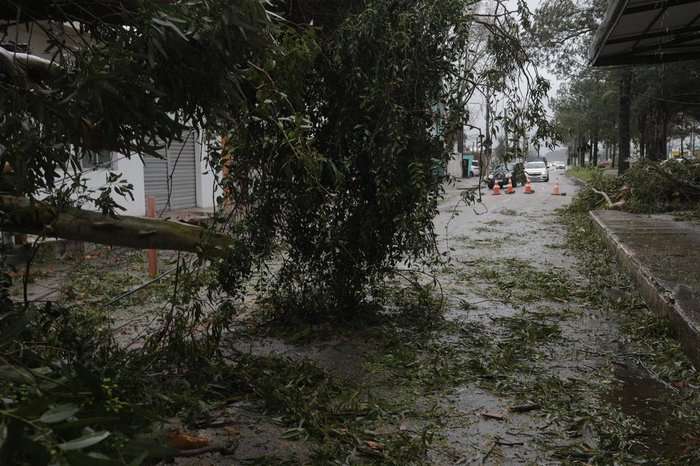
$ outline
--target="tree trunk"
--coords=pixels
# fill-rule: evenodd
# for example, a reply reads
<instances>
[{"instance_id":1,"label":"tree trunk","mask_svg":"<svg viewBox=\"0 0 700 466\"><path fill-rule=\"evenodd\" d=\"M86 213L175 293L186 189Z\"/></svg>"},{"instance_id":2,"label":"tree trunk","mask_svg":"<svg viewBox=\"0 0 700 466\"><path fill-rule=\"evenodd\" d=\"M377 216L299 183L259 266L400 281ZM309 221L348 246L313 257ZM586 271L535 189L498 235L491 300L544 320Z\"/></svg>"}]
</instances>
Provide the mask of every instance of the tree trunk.
<instances>
[{"instance_id":1,"label":"tree trunk","mask_svg":"<svg viewBox=\"0 0 700 466\"><path fill-rule=\"evenodd\" d=\"M630 149L630 129L631 97L631 70L624 70L620 80L619 109L619 147L618 172L620 175L624 173L628 167L629 163Z\"/></svg>"},{"instance_id":2,"label":"tree trunk","mask_svg":"<svg viewBox=\"0 0 700 466\"><path fill-rule=\"evenodd\" d=\"M683 136L681 136L680 147L680 156L683 157L684 153L684 141L685 137Z\"/></svg>"},{"instance_id":3,"label":"tree trunk","mask_svg":"<svg viewBox=\"0 0 700 466\"><path fill-rule=\"evenodd\" d=\"M41 235L66 239L142 249L162 249L195 252L211 257L224 257L232 245L231 237L211 232L203 228L176 222L127 216L110 217L94 212L73 208L59 210L45 203L31 201L25 198L7 195L0 195L0 230L18 233Z\"/></svg>"},{"instance_id":4,"label":"tree trunk","mask_svg":"<svg viewBox=\"0 0 700 466\"><path fill-rule=\"evenodd\" d=\"M646 158L650 160L661 161L666 159L667 149L667 114L666 109L659 104L655 104L649 111L650 119L647 123L647 143Z\"/></svg>"},{"instance_id":5,"label":"tree trunk","mask_svg":"<svg viewBox=\"0 0 700 466\"><path fill-rule=\"evenodd\" d=\"M594 136L592 147L592 156L593 158L592 163L595 168L598 164L599 147L598 146L599 143L598 138L598 130L596 127L593 138Z\"/></svg>"},{"instance_id":6,"label":"tree trunk","mask_svg":"<svg viewBox=\"0 0 700 466\"><path fill-rule=\"evenodd\" d=\"M646 155L646 134L647 118L646 113L641 113L639 120L639 141L640 155L640 159L645 159Z\"/></svg>"},{"instance_id":7,"label":"tree trunk","mask_svg":"<svg viewBox=\"0 0 700 466\"><path fill-rule=\"evenodd\" d=\"M695 128L694 127L694 122L692 128L691 126L690 139L690 153L691 157L695 157L695 136L694 132Z\"/></svg>"}]
</instances>

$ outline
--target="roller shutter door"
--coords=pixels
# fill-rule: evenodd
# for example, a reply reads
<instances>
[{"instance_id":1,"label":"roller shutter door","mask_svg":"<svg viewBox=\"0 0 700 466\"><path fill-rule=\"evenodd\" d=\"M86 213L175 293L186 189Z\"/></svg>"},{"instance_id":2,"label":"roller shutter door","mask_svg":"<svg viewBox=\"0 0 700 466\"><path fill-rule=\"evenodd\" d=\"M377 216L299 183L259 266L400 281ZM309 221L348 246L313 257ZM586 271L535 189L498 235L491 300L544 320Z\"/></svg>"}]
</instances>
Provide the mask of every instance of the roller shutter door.
<instances>
[{"instance_id":1,"label":"roller shutter door","mask_svg":"<svg viewBox=\"0 0 700 466\"><path fill-rule=\"evenodd\" d=\"M148 156L144 157L144 181L146 198L153 195L156 199L156 208L159 213L166 210L182 209L196 207L196 165L194 134L193 132L184 142L174 141L165 151L163 159Z\"/></svg>"},{"instance_id":2,"label":"roller shutter door","mask_svg":"<svg viewBox=\"0 0 700 466\"><path fill-rule=\"evenodd\" d=\"M169 189L168 176L168 164L167 160L144 155L144 187L146 199L146 209L148 209L148 197L152 196L156 198L156 208L159 213L163 210L167 203Z\"/></svg>"},{"instance_id":3,"label":"roller shutter door","mask_svg":"<svg viewBox=\"0 0 700 466\"><path fill-rule=\"evenodd\" d=\"M168 169L172 176L171 209L179 209L196 207L196 165L195 154L194 133L184 142L173 142L167 151L168 157Z\"/></svg>"}]
</instances>

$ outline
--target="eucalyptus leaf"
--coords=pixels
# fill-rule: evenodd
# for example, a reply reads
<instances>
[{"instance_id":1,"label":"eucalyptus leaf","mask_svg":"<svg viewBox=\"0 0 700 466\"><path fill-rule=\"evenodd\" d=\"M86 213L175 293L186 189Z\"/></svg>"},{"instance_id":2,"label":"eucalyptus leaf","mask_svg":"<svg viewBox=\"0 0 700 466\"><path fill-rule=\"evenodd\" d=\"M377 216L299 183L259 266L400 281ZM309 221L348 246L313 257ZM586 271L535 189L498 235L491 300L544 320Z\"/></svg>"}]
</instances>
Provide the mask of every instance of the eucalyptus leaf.
<instances>
[{"instance_id":1,"label":"eucalyptus leaf","mask_svg":"<svg viewBox=\"0 0 700 466\"><path fill-rule=\"evenodd\" d=\"M100 431L98 432L90 433L76 439L56 445L62 450L65 451L78 450L90 447L99 443L111 435L109 431Z\"/></svg>"},{"instance_id":2,"label":"eucalyptus leaf","mask_svg":"<svg viewBox=\"0 0 700 466\"><path fill-rule=\"evenodd\" d=\"M24 384L33 384L35 381L35 379L31 372L23 368L18 366L8 365L2 365L0 368L0 380L4 380L17 383Z\"/></svg>"},{"instance_id":3,"label":"eucalyptus leaf","mask_svg":"<svg viewBox=\"0 0 700 466\"><path fill-rule=\"evenodd\" d=\"M80 409L79 405L71 404L61 404L53 407L46 411L37 421L48 424L51 424L60 422L70 418L76 414Z\"/></svg>"}]
</instances>

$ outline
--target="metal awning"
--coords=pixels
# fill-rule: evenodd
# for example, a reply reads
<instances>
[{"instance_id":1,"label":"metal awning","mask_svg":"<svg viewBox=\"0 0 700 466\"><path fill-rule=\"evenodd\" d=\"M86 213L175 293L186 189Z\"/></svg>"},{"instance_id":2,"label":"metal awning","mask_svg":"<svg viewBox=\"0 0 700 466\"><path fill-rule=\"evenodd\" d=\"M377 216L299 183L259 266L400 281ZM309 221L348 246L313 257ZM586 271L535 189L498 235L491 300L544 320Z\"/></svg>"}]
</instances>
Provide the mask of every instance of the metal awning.
<instances>
[{"instance_id":1,"label":"metal awning","mask_svg":"<svg viewBox=\"0 0 700 466\"><path fill-rule=\"evenodd\" d=\"M605 18L596 33L590 51L590 59L593 66L660 63L679 60L700 59L700 0L611 0Z\"/></svg>"}]
</instances>

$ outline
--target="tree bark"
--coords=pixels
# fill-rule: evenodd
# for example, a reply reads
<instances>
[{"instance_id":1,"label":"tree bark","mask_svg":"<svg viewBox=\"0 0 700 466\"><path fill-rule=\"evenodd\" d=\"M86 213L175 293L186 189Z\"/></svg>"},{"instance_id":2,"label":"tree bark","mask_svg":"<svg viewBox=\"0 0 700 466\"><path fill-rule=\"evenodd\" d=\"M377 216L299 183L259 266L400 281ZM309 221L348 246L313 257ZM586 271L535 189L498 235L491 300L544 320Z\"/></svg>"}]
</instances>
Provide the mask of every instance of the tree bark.
<instances>
[{"instance_id":1,"label":"tree bark","mask_svg":"<svg viewBox=\"0 0 700 466\"><path fill-rule=\"evenodd\" d=\"M647 118L646 113L642 113L639 118L639 139L640 155L640 159L645 159L646 155L646 134Z\"/></svg>"},{"instance_id":2,"label":"tree bark","mask_svg":"<svg viewBox=\"0 0 700 466\"><path fill-rule=\"evenodd\" d=\"M630 125L631 103L631 70L624 70L620 80L619 109L619 145L618 174L623 174L629 166L630 148Z\"/></svg>"},{"instance_id":3,"label":"tree bark","mask_svg":"<svg viewBox=\"0 0 700 466\"><path fill-rule=\"evenodd\" d=\"M594 132L593 139L593 145L592 149L593 155L593 159L592 163L594 167L597 167L598 163L599 153L599 141L598 128L596 127Z\"/></svg>"},{"instance_id":4,"label":"tree bark","mask_svg":"<svg viewBox=\"0 0 700 466\"><path fill-rule=\"evenodd\" d=\"M37 56L25 53L20 53L12 52L0 47L0 69L5 69L8 75L16 79L23 77L25 73L29 73L33 76L37 76L42 79L55 76L60 71L60 67L56 62Z\"/></svg>"},{"instance_id":5,"label":"tree bark","mask_svg":"<svg viewBox=\"0 0 700 466\"><path fill-rule=\"evenodd\" d=\"M42 202L34 202L25 198L8 195L0 195L0 230L18 233L41 235L66 239L142 249L162 249L194 252L210 257L225 257L232 245L231 237L211 232L203 228L177 222L126 216L112 217L75 208L59 209Z\"/></svg>"}]
</instances>

